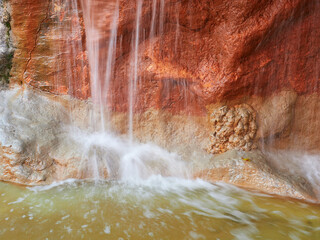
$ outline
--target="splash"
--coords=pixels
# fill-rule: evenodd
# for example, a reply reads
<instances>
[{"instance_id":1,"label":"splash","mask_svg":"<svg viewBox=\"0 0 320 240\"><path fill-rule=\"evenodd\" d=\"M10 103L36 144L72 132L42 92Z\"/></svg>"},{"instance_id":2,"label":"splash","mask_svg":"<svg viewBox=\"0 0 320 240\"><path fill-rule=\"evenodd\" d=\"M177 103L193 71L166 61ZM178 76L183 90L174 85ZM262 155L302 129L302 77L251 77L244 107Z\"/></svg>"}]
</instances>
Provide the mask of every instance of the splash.
<instances>
[{"instance_id":1,"label":"splash","mask_svg":"<svg viewBox=\"0 0 320 240\"><path fill-rule=\"evenodd\" d=\"M109 121L108 109L106 109L109 92L110 79L114 73L115 59L116 55L115 54L117 43L117 35L119 12L119 0L114 4L110 2L106 3L108 9L111 14L106 17L110 20L109 32L107 39L102 38L104 29L101 26L101 20L93 10L95 5L100 4L99 1L82 0L81 2L83 11L83 15L86 34L86 46L90 70L91 90L91 97L94 108L93 109L90 121L90 125L97 131L105 132L109 126L105 126ZM106 45L108 46L105 52L101 50Z\"/></svg>"},{"instance_id":2,"label":"splash","mask_svg":"<svg viewBox=\"0 0 320 240\"><path fill-rule=\"evenodd\" d=\"M296 239L306 240L319 239L320 211L317 206L297 201L287 201L263 194L255 194L224 184L215 185L199 180L195 181L172 178L151 177L143 183L111 181L94 184L90 182L69 180L59 184L26 188L0 182L2 191L0 196L1 210L0 223L0 239L18 239L22 237L32 239L56 239L60 238L73 239L199 239Z\"/></svg>"},{"instance_id":3,"label":"splash","mask_svg":"<svg viewBox=\"0 0 320 240\"><path fill-rule=\"evenodd\" d=\"M93 174L90 175L97 181L106 176L112 179L119 179L127 181L138 181L147 179L152 176L156 175L167 176L167 177L172 176L184 178L189 176L186 163L175 153L171 153L153 144L145 144L132 142L126 138L117 136L111 133L103 132L93 132L82 131L79 129L72 129L71 132L74 139L79 145L82 150L82 164L81 169L86 169ZM107 169L107 175L103 173Z\"/></svg>"},{"instance_id":4,"label":"splash","mask_svg":"<svg viewBox=\"0 0 320 240\"><path fill-rule=\"evenodd\" d=\"M310 183L317 198L320 199L320 154L312 154L304 152L294 151L278 151L274 150L272 151L265 152L265 154L268 158L269 162L279 171L283 172L287 175L295 176L295 178L304 178L302 182L306 181Z\"/></svg>"},{"instance_id":5,"label":"splash","mask_svg":"<svg viewBox=\"0 0 320 240\"><path fill-rule=\"evenodd\" d=\"M79 178L84 176L95 179L97 181L106 177L114 179L119 179L131 181L149 178L154 175L184 177L188 177L187 166L178 155L167 151L153 144L148 143L142 144L134 141L134 127L133 123L136 101L137 87L139 80L138 74L139 62L139 47L141 31L142 12L143 0L137 0L136 7L134 29L132 33L130 65L128 80L128 136L120 137L113 133L110 127L110 116L111 112L108 101L112 96L110 89L111 80L115 74L117 44L119 40L118 36L120 5L119 1L111 2L106 3L98 0L80 0L80 7L77 0L73 0L68 5L70 13L82 9L82 15L85 28L86 42L86 49L90 70L91 92L91 105L87 129L79 128L75 122L65 128L69 135L81 154L81 160L79 164ZM151 35L156 34L156 26L157 6L159 5L159 16L160 20L158 28L161 34L163 32L164 10L164 1L153 0L153 6ZM104 19L95 10L101 6L108 10L103 11ZM110 22L109 26L105 27L105 22ZM71 110L70 115L74 115Z\"/></svg>"}]
</instances>

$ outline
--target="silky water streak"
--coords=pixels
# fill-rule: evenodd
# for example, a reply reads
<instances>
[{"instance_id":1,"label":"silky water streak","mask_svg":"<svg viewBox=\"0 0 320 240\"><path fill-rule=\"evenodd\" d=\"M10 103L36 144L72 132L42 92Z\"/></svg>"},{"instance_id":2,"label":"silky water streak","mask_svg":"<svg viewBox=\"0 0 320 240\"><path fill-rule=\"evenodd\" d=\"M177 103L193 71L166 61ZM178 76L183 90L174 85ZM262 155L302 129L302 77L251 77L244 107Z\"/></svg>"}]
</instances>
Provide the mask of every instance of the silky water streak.
<instances>
[{"instance_id":1,"label":"silky water streak","mask_svg":"<svg viewBox=\"0 0 320 240\"><path fill-rule=\"evenodd\" d=\"M132 39L132 51L129 75L128 80L129 87L128 94L128 103L129 107L128 120L128 136L118 136L111 131L110 124L110 109L108 109L108 100L110 96L110 83L113 79L116 62L116 49L118 40L119 5L119 1L108 3L103 3L105 7L109 8L110 13L107 17L110 23L107 37L105 37L105 31L104 26L98 14L94 10L103 2L96 0L81 0L86 34L86 45L89 64L90 68L91 94L92 109L88 125L89 129L81 130L75 127L71 127L70 133L74 138L82 147L83 153L82 157L81 168L87 171L86 175L97 180L107 177L115 179L132 180L145 179L153 175L185 177L188 175L185 164L177 154L171 153L153 144L142 144L134 141L133 132L133 119L137 84L138 80L139 49L139 40L141 15L143 0L137 0L134 35ZM101 50L106 48L106 52Z\"/></svg>"}]
</instances>

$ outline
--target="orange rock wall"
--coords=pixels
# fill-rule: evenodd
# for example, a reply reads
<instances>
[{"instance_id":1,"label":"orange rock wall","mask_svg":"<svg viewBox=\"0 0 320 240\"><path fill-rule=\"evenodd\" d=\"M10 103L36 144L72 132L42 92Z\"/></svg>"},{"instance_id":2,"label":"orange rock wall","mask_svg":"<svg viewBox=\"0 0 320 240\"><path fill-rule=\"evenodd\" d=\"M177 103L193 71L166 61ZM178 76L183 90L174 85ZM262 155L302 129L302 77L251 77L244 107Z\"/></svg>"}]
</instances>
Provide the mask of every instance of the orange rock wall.
<instances>
[{"instance_id":1,"label":"orange rock wall","mask_svg":"<svg viewBox=\"0 0 320 240\"><path fill-rule=\"evenodd\" d=\"M186 0L156 1L155 24L152 28L152 11L153 1L145 0L142 7L141 24L139 35L139 60L137 97L135 110L145 110L151 107L177 112L184 112L202 114L206 112L205 106L214 102L244 98L254 95L265 96L283 89L294 89L299 95L319 91L320 77L319 73L320 49L320 4L318 0L281 0L277 1L263 0L246 1L242 0L215 1L205 0ZM72 11L71 1L57 0L10 0L12 11L12 29L16 51L14 56L11 83L22 83L57 94L68 94L81 98L90 97L89 74L85 44L85 34L80 1L78 11ZM128 107L128 78L131 74L130 62L134 40L136 15L136 0L120 0L120 7L117 40L115 71L112 75L111 88L108 101L111 108L117 111L126 111ZM114 8L109 6L116 4L111 1L93 0L92 6L100 37L101 44L100 57L103 63L110 34L110 23ZM105 73L102 69L101 76Z\"/></svg>"},{"instance_id":2,"label":"orange rock wall","mask_svg":"<svg viewBox=\"0 0 320 240\"><path fill-rule=\"evenodd\" d=\"M89 86L88 67L86 61L84 34L82 22L82 18L79 12L71 12L69 1L33 0L11 0L11 5L12 29L15 51L11 73L11 84L24 84L57 94L69 94L79 98L87 98L89 91Z\"/></svg>"}]
</instances>

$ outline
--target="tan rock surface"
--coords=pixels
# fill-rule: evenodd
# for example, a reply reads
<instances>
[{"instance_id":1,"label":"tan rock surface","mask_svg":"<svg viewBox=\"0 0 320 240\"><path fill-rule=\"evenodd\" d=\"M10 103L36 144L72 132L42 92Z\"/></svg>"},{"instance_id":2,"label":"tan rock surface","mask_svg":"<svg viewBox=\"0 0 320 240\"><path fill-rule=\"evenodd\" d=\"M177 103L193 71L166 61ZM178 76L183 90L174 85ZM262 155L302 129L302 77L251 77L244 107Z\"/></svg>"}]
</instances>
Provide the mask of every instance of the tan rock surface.
<instances>
[{"instance_id":1,"label":"tan rock surface","mask_svg":"<svg viewBox=\"0 0 320 240\"><path fill-rule=\"evenodd\" d=\"M262 105L260 107L258 116L257 116L259 128L257 135L257 138L266 138L275 137L275 135L279 135L286 130L290 130L294 117L294 113L295 105L297 98L296 92L292 91L282 91L266 98Z\"/></svg>"},{"instance_id":2,"label":"tan rock surface","mask_svg":"<svg viewBox=\"0 0 320 240\"><path fill-rule=\"evenodd\" d=\"M81 178L92 177L90 169L85 158L81 154L80 149L84 149L83 143L79 142L69 134L69 127L72 119L67 110L61 103L66 102L70 102L70 99L57 99L53 96L36 91L28 90L19 88L7 91L0 91L0 140L1 144L0 159L0 180L3 180L26 184L40 184L63 180L67 178Z\"/></svg>"},{"instance_id":3,"label":"tan rock surface","mask_svg":"<svg viewBox=\"0 0 320 240\"><path fill-rule=\"evenodd\" d=\"M100 162L104 165L104 160L112 156L113 163L119 163L121 157L115 148L98 140L101 136L88 132L88 116L92 110L89 102L81 101L64 97L58 97L48 94L44 94L38 91L17 89L8 91L1 91L0 96L2 104L0 108L1 119L0 124L1 139L0 164L0 180L9 181L26 184L44 184L69 178L92 178L93 168L89 158L98 157ZM134 135L137 140L145 143L152 142L179 155L187 165L189 171L193 173L193 177L197 177L214 182L221 181L256 190L293 197L309 199L315 199L314 187L305 172L299 172L295 175L284 171L278 171L279 167L271 167L263 154L259 152L231 151L218 155L207 154L206 148L210 142L209 134L210 124L207 117L202 117L174 114L157 110L151 110L135 116L134 123ZM127 139L127 115L123 113L114 113L111 118L112 130ZM159 168L155 170L165 175L172 173L176 166L170 166L170 153L165 158L154 156ZM99 171L101 177L118 178L118 166L107 163L107 166L101 167ZM152 148L155 152L159 148ZM126 149L120 149L122 153Z\"/></svg>"},{"instance_id":4,"label":"tan rock surface","mask_svg":"<svg viewBox=\"0 0 320 240\"><path fill-rule=\"evenodd\" d=\"M215 154L220 153L226 152L228 150L234 149L248 151L255 147L253 142L257 130L256 121L256 113L249 105L245 104L241 104L234 107L228 108L227 106L223 106L218 109L215 109L211 112L209 112L209 120L211 133L210 134L210 139L211 143L208 148L208 152Z\"/></svg>"},{"instance_id":5,"label":"tan rock surface","mask_svg":"<svg viewBox=\"0 0 320 240\"><path fill-rule=\"evenodd\" d=\"M217 156L202 170L195 173L194 176L210 181L217 182L224 182L236 185L242 187L274 194L292 197L312 200L316 199L316 197L311 184L308 183L306 179L302 179L296 180L292 177L277 173L277 170L270 167L262 153L256 151L250 152L237 152L233 150Z\"/></svg>"}]
</instances>

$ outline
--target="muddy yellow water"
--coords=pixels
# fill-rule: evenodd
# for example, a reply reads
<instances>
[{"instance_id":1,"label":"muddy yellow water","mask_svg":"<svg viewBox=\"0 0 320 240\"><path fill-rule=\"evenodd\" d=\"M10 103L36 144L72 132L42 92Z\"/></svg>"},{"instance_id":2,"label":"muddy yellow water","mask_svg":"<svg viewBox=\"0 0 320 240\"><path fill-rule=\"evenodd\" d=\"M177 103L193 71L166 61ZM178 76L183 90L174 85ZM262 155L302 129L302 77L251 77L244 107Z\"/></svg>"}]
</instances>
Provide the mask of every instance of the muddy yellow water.
<instances>
[{"instance_id":1,"label":"muddy yellow water","mask_svg":"<svg viewBox=\"0 0 320 240\"><path fill-rule=\"evenodd\" d=\"M43 187L24 187L0 182L0 239L125 239L211 239L227 240L232 239L270 239L275 240L320 239L320 207L316 205L259 194L252 193L226 185L214 185L201 181L191 181L156 177L141 183L134 183L110 181L97 183L85 181L70 181Z\"/></svg>"}]
</instances>

